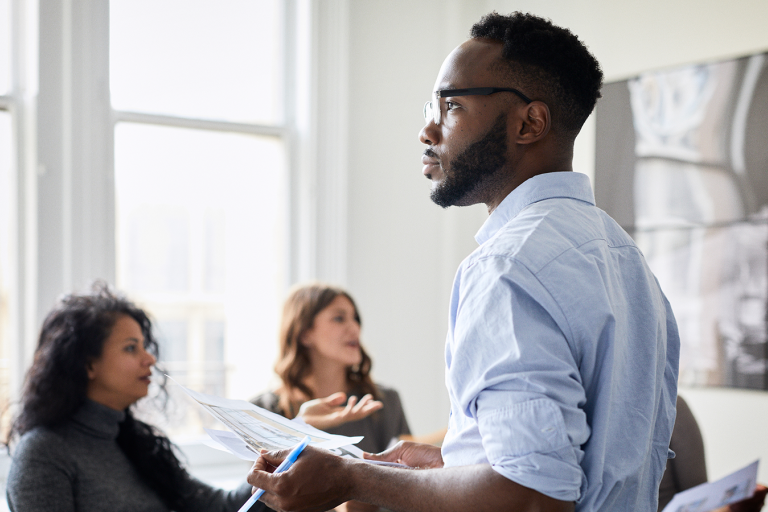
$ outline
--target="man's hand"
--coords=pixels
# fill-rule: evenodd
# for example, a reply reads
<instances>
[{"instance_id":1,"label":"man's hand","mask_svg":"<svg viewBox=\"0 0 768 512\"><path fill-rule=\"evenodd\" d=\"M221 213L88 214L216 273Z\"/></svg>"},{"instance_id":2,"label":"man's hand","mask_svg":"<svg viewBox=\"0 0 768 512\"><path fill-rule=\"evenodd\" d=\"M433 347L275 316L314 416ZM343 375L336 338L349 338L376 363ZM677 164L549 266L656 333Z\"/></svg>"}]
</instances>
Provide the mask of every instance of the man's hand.
<instances>
[{"instance_id":1,"label":"man's hand","mask_svg":"<svg viewBox=\"0 0 768 512\"><path fill-rule=\"evenodd\" d=\"M346 394L342 392L337 392L325 398L311 400L306 402L300 407L299 416L308 424L318 429L325 430L349 422L363 419L383 407L383 402L373 400L372 395L367 394L361 398L359 402L355 396L350 397L345 406Z\"/></svg>"},{"instance_id":2,"label":"man's hand","mask_svg":"<svg viewBox=\"0 0 768 512\"><path fill-rule=\"evenodd\" d=\"M280 474L271 473L288 454L288 450L262 453L247 477L249 484L266 490L261 500L274 510L300 512L319 512L329 510L353 499L391 509L418 512L463 512L470 510L481 512L496 512L503 510L549 512L573 512L575 504L559 501L522 486L498 474L488 463L459 467L412 470L368 464L362 461L342 458L310 446L305 449L291 468ZM419 444L409 443L414 446L402 448L397 456L397 448L390 451L394 460L419 460L422 468L429 458L426 454L431 454L432 465L437 463L433 451L423 451Z\"/></svg>"},{"instance_id":3,"label":"man's hand","mask_svg":"<svg viewBox=\"0 0 768 512\"><path fill-rule=\"evenodd\" d=\"M350 480L346 474L346 465L343 459L325 450L307 446L289 470L278 474L272 473L289 453L289 449L262 453L249 472L247 480L250 485L266 490L261 500L274 510L284 510L308 512L322 512L330 510L344 502L349 501L351 488Z\"/></svg>"},{"instance_id":4,"label":"man's hand","mask_svg":"<svg viewBox=\"0 0 768 512\"><path fill-rule=\"evenodd\" d=\"M379 454L364 453L364 458L374 460L400 463L415 468L423 469L430 468L442 468L444 464L443 461L440 448L432 445L416 443L408 441L400 441L392 448Z\"/></svg>"},{"instance_id":5,"label":"man's hand","mask_svg":"<svg viewBox=\"0 0 768 512\"><path fill-rule=\"evenodd\" d=\"M380 507L373 505L368 504L357 501L350 501L338 506L335 510L338 512L376 512L380 510Z\"/></svg>"},{"instance_id":6,"label":"man's hand","mask_svg":"<svg viewBox=\"0 0 768 512\"><path fill-rule=\"evenodd\" d=\"M759 512L763 507L766 496L768 493L768 489L767 487L758 483L752 497L732 504L725 509L729 512Z\"/></svg>"}]
</instances>

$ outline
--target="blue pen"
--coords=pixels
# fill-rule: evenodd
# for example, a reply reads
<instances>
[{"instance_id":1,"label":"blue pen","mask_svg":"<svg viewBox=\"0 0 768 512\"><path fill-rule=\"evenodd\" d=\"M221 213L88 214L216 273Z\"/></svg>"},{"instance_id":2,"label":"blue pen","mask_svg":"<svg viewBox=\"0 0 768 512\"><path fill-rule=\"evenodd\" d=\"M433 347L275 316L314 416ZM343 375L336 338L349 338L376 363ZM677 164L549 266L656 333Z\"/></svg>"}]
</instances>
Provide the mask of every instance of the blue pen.
<instances>
[{"instance_id":1,"label":"blue pen","mask_svg":"<svg viewBox=\"0 0 768 512\"><path fill-rule=\"evenodd\" d=\"M275 470L274 473L280 473L285 471L290 468L293 463L295 462L299 455L308 444L310 441L310 437L306 436L289 454ZM258 500L265 492L263 489L257 489L238 511L239 512L247 512Z\"/></svg>"}]
</instances>

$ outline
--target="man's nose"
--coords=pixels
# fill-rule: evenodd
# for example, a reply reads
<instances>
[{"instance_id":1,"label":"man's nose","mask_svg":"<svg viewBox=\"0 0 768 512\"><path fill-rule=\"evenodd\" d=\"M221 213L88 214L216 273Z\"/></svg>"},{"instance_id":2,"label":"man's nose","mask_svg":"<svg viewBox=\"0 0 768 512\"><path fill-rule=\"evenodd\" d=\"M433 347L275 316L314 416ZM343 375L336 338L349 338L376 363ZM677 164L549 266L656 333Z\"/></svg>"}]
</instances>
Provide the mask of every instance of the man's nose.
<instances>
[{"instance_id":1,"label":"man's nose","mask_svg":"<svg viewBox=\"0 0 768 512\"><path fill-rule=\"evenodd\" d=\"M435 145L439 142L440 134L439 127L430 119L424 127L420 130L419 135L419 139L423 144L433 146L431 145Z\"/></svg>"}]
</instances>

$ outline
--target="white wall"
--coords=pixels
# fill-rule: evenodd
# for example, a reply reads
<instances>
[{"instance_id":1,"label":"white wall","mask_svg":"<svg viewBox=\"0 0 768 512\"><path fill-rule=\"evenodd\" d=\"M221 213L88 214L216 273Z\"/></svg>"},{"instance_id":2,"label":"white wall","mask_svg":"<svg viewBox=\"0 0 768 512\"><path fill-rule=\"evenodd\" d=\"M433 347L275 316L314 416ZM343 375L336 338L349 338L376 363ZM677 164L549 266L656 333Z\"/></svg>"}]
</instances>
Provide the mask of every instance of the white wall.
<instances>
[{"instance_id":1,"label":"white wall","mask_svg":"<svg viewBox=\"0 0 768 512\"><path fill-rule=\"evenodd\" d=\"M609 82L651 69L741 55L768 49L768 2L761 0L706 1L702 0L583 0L576 2L569 0L422 0L350 1L349 210L348 286L360 304L364 322L364 338L373 355L375 377L400 389L413 430L420 435L446 425L448 404L443 382L443 345L447 322L448 295L456 266L475 246L473 235L486 216L482 206L443 211L428 200L428 184L421 174L421 146L416 137L422 125L421 108L429 96L439 65L450 50L465 39L471 24L488 11L528 10L572 29L590 48L601 63ZM710 478L717 478L760 456L765 461L759 479L768 482L768 437L764 434L768 419L768 393L720 389L681 389L698 419L705 439ZM590 123L578 143L575 168L590 173L593 163L594 126Z\"/></svg>"},{"instance_id":2,"label":"white wall","mask_svg":"<svg viewBox=\"0 0 768 512\"><path fill-rule=\"evenodd\" d=\"M416 137L422 125L422 107L430 95L433 82L442 60L451 47L444 32L424 30L425 24L433 21L446 2L389 0L385 2L351 2L350 98L348 284L362 311L364 340L372 352L375 376L379 381L396 386L402 394L412 429L417 433L426 433L447 425L448 402L443 380L443 347L452 274L461 257L448 246L455 235L447 220L457 212L444 212L428 200L428 183L421 174L421 145ZM471 215L474 211L458 212Z\"/></svg>"}]
</instances>

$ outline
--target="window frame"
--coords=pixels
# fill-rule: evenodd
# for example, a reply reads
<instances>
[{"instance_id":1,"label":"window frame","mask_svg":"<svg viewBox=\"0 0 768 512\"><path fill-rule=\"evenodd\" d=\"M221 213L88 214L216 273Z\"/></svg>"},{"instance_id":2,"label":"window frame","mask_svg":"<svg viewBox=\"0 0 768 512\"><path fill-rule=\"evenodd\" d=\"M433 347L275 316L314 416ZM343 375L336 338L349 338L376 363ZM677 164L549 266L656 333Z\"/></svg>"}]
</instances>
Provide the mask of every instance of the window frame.
<instances>
[{"instance_id":1,"label":"window frame","mask_svg":"<svg viewBox=\"0 0 768 512\"><path fill-rule=\"evenodd\" d=\"M8 324L6 328L9 356L9 388L11 401L15 400L21 389L25 370L34 349L38 323L34 312L36 300L36 271L37 251L34 236L36 229L38 203L36 196L37 148L35 115L38 77L37 41L38 37L38 0L10 0L11 32L11 57L12 79L9 94L0 96L0 109L10 114L12 126L11 185L11 204L7 205L11 220L9 228L10 258L7 278L8 306Z\"/></svg>"},{"instance_id":2,"label":"window frame","mask_svg":"<svg viewBox=\"0 0 768 512\"><path fill-rule=\"evenodd\" d=\"M233 131L282 137L287 147L288 185L287 215L289 267L285 285L314 278L346 285L347 230L349 1L315 2L308 0L286 0L285 61L285 115L282 127L180 118L169 116L112 110L109 101L108 53L109 19L108 2L73 0L40 11L40 31L48 36L40 40L40 91L37 98L38 131L36 140L38 151L36 202L46 207L37 209L36 246L39 257L35 270L37 299L36 327L55 299L63 292L86 287L96 275L114 283L115 273L113 129L118 122L137 122L202 129ZM12 0L18 2L34 2L38 0Z\"/></svg>"},{"instance_id":3,"label":"window frame","mask_svg":"<svg viewBox=\"0 0 768 512\"><path fill-rule=\"evenodd\" d=\"M187 361L168 361L168 351L161 350L161 368L172 375L181 383L202 392L218 394L222 388L235 394L232 398L246 398L259 388L255 386L244 395L237 392L248 377L240 362L242 358L232 361L232 353L239 349L246 351L256 344L246 345L241 336L227 336L225 355L221 361L212 361L200 356L205 350L205 322L213 319L225 321L226 311L224 296L222 292L207 292L198 288L193 277L185 291L146 291L132 290L126 278L125 268L117 269L118 258L125 255L124 248L119 251L115 242L115 254L110 282L141 304L160 321L155 323L156 333L163 339L162 321L170 317L187 325L185 340L189 348ZM275 101L280 103L275 124L265 124L196 117L113 108L110 100L110 152L115 155L116 134L118 126L130 124L137 127L161 127L197 131L202 134L247 135L278 140L283 146L283 159L285 163L281 191L284 195L281 207L283 217L290 217L291 202L288 190L291 174L288 148L292 133L289 95L280 90ZM285 84L293 83L291 59L284 58L288 53L288 44L292 37L289 27L293 25L292 0L280 0L278 4L278 15L283 24L279 51L281 80ZM184 421L167 427L169 435L181 435L175 428L182 430L196 430ZM286 256L290 254L289 226L286 221L283 247L276 248ZM113 210L117 216L117 203L120 191L111 187ZM115 215L110 226L112 233L107 235L117 242L117 220ZM285 279L277 285L287 290L290 282L290 269L285 268ZM115 166L119 164L113 156L110 160L111 175L115 177ZM193 222L189 226L191 235L199 225ZM180 398L183 409L190 407L184 398ZM193 257L194 248L190 247L188 257ZM170 389L171 395L175 399L175 390ZM106 22L111 22L107 11ZM120 239L126 241L124 232ZM203 389L201 385L211 386ZM235 365L238 371L232 371Z\"/></svg>"},{"instance_id":4,"label":"window frame","mask_svg":"<svg viewBox=\"0 0 768 512\"><path fill-rule=\"evenodd\" d=\"M109 98L109 2L78 0L46 3L42 10L39 0L12 0L14 88L11 95L0 97L0 108L12 111L16 153L16 177L13 232L15 273L11 293L12 399L17 399L25 372L31 362L39 327L48 310L60 294L85 288L97 276L114 283L116 275L114 171L114 128L118 122L180 123L186 127L254 133L283 137L288 152L287 250L290 260L285 285L314 278L346 285L347 231L347 143L348 121L349 0L318 2L310 0L286 0L285 44L286 82L284 124L279 127L174 119L164 116L112 111ZM0 478L4 478L8 458L0 455ZM189 460L195 469L197 456Z\"/></svg>"}]
</instances>

